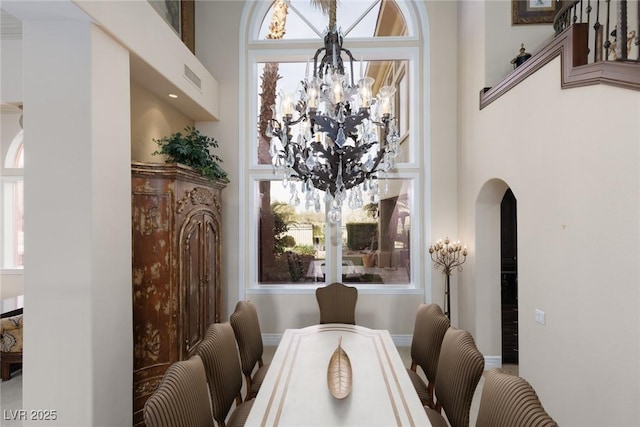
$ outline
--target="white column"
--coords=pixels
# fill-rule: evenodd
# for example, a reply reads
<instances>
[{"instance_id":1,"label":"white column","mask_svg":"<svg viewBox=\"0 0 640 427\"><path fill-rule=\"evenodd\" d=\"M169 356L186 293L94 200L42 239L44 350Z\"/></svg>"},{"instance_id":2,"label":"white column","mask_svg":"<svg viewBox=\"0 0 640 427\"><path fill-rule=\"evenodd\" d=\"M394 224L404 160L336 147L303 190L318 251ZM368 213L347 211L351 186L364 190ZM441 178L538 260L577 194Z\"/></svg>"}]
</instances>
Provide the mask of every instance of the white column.
<instances>
[{"instance_id":1,"label":"white column","mask_svg":"<svg viewBox=\"0 0 640 427\"><path fill-rule=\"evenodd\" d=\"M56 410L56 425L65 426L131 425L132 348L131 279L129 59L127 51L88 21L81 20L23 21L24 117L25 139L25 222L25 328L23 381L23 410ZM41 420L27 425L43 425Z\"/></svg>"}]
</instances>

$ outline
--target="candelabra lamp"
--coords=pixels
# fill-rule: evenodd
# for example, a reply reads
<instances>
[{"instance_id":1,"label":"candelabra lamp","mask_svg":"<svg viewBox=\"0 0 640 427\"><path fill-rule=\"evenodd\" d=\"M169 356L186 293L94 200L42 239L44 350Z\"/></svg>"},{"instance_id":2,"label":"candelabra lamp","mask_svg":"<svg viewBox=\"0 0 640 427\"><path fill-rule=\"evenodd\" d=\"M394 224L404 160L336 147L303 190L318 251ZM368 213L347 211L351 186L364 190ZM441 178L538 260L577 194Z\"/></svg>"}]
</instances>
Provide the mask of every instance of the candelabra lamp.
<instances>
[{"instance_id":1,"label":"candelabra lamp","mask_svg":"<svg viewBox=\"0 0 640 427\"><path fill-rule=\"evenodd\" d=\"M429 253L433 263L434 268L442 270L446 277L445 288L445 304L444 313L450 320L450 276L455 269L462 272L462 264L465 262L467 254L467 248L462 246L459 241L454 243L448 237L443 240L439 240L434 244L429 247Z\"/></svg>"}]
</instances>

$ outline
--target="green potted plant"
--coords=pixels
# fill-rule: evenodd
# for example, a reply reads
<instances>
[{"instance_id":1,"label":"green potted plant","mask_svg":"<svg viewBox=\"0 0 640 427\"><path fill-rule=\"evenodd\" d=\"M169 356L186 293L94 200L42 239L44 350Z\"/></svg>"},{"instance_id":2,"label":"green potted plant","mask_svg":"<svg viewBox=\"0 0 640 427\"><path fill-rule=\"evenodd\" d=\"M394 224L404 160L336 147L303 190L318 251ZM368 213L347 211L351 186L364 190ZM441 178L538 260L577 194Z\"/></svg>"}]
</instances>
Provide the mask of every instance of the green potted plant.
<instances>
[{"instance_id":1,"label":"green potted plant","mask_svg":"<svg viewBox=\"0 0 640 427\"><path fill-rule=\"evenodd\" d=\"M151 154L156 155L165 155L167 163L177 162L191 167L212 181L220 181L228 183L229 179L227 173L219 164L223 162L221 158L211 152L210 148L218 148L218 142L214 139L200 133L197 129L189 126L185 128L185 134L178 132L170 136L152 140L159 145L159 149Z\"/></svg>"}]
</instances>

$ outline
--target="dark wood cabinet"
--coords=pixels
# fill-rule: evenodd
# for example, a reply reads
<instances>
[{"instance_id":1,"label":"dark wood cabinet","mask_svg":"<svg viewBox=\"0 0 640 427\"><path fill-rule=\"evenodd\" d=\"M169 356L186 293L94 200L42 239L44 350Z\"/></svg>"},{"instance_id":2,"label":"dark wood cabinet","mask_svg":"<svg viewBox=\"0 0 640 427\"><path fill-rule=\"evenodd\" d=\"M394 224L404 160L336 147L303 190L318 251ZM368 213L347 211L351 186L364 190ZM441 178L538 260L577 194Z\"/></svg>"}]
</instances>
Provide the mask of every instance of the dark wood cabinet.
<instances>
[{"instance_id":1,"label":"dark wood cabinet","mask_svg":"<svg viewBox=\"0 0 640 427\"><path fill-rule=\"evenodd\" d=\"M220 196L225 184L212 182L182 164L155 164L134 162L132 166L132 212L133 334L134 346L133 389L133 425L143 425L143 405L157 387L165 371L174 361L190 358L211 323L220 321L221 279L221 211Z\"/></svg>"}]
</instances>

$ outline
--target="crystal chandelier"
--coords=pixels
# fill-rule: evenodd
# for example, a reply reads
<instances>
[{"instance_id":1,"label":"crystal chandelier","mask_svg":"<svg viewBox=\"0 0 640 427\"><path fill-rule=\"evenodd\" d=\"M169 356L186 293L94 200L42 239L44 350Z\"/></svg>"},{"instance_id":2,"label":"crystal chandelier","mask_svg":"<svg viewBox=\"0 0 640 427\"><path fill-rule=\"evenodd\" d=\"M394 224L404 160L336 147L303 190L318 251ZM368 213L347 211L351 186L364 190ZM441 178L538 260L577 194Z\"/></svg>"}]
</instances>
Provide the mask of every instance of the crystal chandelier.
<instances>
[{"instance_id":1,"label":"crystal chandelier","mask_svg":"<svg viewBox=\"0 0 640 427\"><path fill-rule=\"evenodd\" d=\"M396 122L391 113L395 87L383 86L376 97L372 96L373 77L362 76L362 61L360 61L360 77L357 86L354 82L354 58L350 51L342 47L344 37L335 24L335 1L332 0L329 26L324 36L324 46L318 49L313 58L313 76L309 78L308 63L306 75L295 94L280 93L280 107L272 106L273 115L267 127L266 135L270 140L270 153L276 172L281 175L285 187L289 187L292 205L300 204L297 186L292 181L301 181L307 210L313 207L318 212L321 208L319 191L325 191L324 201L331 204L328 216L331 223L340 222L342 205L345 199L352 210L364 206L363 194L368 191L372 203L377 203L378 193L377 179L385 176L393 168L399 152L399 138ZM345 73L343 54L348 58L350 66L349 75ZM292 129L297 124L295 136Z\"/></svg>"}]
</instances>

